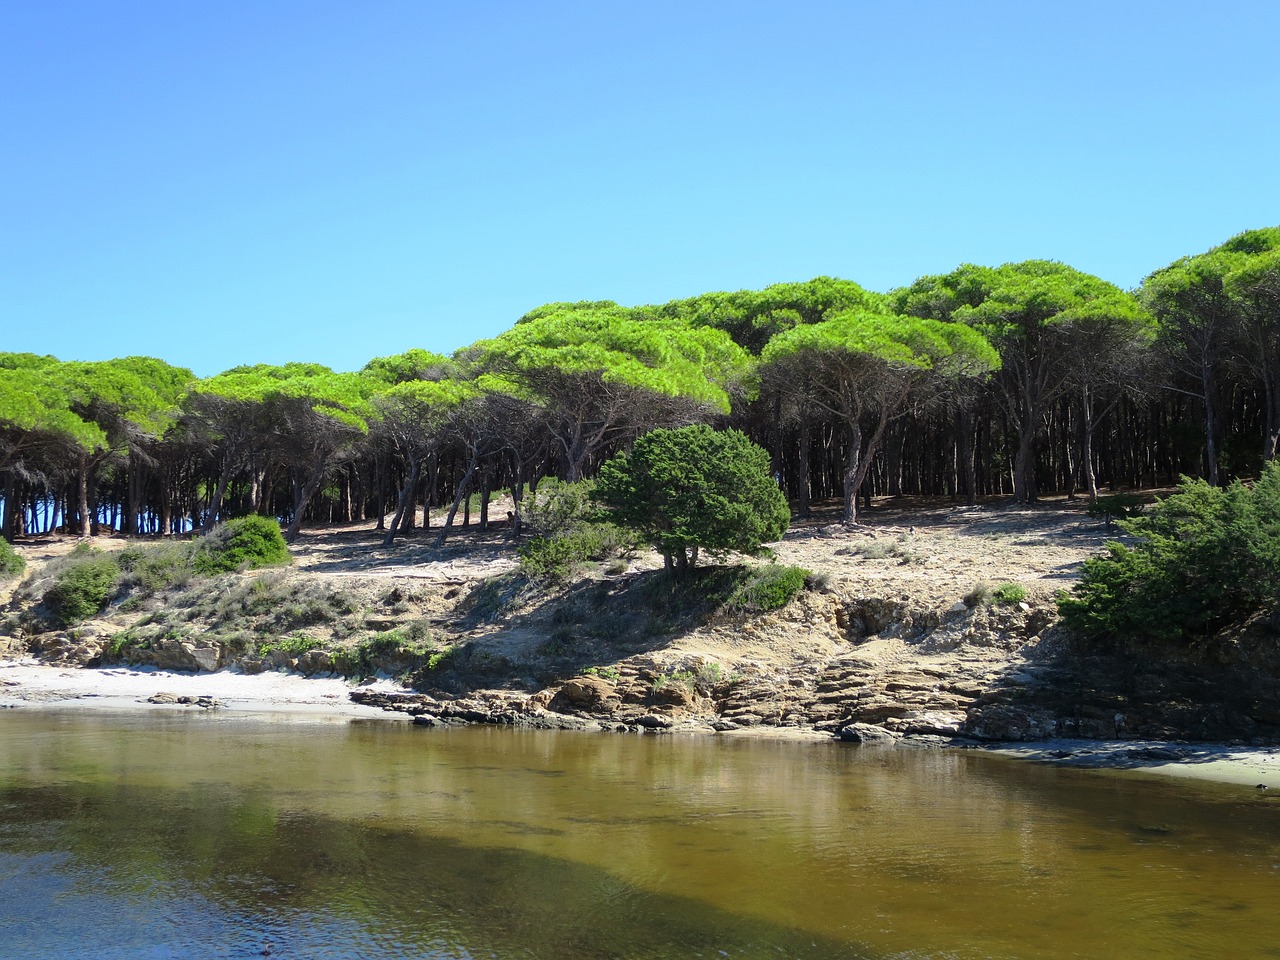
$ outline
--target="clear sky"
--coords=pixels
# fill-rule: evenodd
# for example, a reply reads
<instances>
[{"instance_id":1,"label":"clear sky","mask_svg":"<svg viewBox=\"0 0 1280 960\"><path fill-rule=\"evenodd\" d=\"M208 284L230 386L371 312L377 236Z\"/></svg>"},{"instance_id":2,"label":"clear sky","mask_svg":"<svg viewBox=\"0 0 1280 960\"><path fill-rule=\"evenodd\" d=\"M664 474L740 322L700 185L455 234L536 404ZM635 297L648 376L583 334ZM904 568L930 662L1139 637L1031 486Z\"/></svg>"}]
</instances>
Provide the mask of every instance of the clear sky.
<instances>
[{"instance_id":1,"label":"clear sky","mask_svg":"<svg viewBox=\"0 0 1280 960\"><path fill-rule=\"evenodd\" d=\"M1245 229L1280 224L1280 2L1064 2L810 2L378 0L370 3L307 0L0 2L0 348L89 360L146 353L209 375L239 363L317 361L345 371L414 346L445 353L507 328L526 310L552 300L611 299L628 305L833 274L881 291L960 264L1055 258L1128 288L1177 257L1200 252Z\"/></svg>"}]
</instances>

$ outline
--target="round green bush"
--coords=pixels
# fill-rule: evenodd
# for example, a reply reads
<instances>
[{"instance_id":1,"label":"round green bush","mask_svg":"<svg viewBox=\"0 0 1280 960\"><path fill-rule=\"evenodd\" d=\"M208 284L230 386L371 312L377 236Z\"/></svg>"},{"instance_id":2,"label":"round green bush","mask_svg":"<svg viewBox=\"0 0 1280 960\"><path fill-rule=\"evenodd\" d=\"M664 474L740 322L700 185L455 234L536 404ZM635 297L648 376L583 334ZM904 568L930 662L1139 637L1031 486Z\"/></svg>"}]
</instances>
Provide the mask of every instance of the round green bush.
<instances>
[{"instance_id":1,"label":"round green bush","mask_svg":"<svg viewBox=\"0 0 1280 960\"><path fill-rule=\"evenodd\" d=\"M54 619L60 626L68 626L86 619L101 611L116 590L121 572L115 558L91 549L78 555L73 554L42 598Z\"/></svg>"},{"instance_id":2,"label":"round green bush","mask_svg":"<svg viewBox=\"0 0 1280 960\"><path fill-rule=\"evenodd\" d=\"M16 578L25 570L25 561L6 540L0 538L0 580Z\"/></svg>"},{"instance_id":3,"label":"round green bush","mask_svg":"<svg viewBox=\"0 0 1280 960\"><path fill-rule=\"evenodd\" d=\"M192 564L196 571L205 575L289 564L291 558L278 522L274 518L252 515L231 520L216 526L196 542L193 552Z\"/></svg>"}]
</instances>

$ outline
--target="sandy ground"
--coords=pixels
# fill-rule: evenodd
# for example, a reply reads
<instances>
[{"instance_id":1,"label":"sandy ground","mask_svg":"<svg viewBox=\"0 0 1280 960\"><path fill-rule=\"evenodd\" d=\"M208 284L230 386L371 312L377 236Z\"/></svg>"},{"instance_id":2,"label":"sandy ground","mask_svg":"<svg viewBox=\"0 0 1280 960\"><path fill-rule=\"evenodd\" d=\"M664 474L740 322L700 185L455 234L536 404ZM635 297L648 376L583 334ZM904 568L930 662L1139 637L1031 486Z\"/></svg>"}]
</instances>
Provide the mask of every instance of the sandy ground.
<instances>
[{"instance_id":1,"label":"sandy ground","mask_svg":"<svg viewBox=\"0 0 1280 960\"><path fill-rule=\"evenodd\" d=\"M376 708L354 704L349 697L350 684L339 678L312 678L272 672L250 675L230 670L193 674L119 667L103 669L48 666L32 659L0 660L0 708L195 711L207 709L199 705L149 702L156 694L169 694L175 697L210 698L218 703L209 710L290 715L313 718L325 717L343 720L362 718L391 719L395 716ZM387 680L377 682L389 691L402 689Z\"/></svg>"}]
</instances>

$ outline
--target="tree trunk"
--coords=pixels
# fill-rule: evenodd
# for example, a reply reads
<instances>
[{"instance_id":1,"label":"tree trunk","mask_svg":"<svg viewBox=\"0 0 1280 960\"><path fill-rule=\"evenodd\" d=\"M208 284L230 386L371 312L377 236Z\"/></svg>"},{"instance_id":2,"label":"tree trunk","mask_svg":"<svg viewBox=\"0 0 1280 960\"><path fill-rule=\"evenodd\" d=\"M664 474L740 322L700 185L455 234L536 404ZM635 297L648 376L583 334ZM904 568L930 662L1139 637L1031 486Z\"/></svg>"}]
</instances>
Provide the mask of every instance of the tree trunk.
<instances>
[{"instance_id":1,"label":"tree trunk","mask_svg":"<svg viewBox=\"0 0 1280 960\"><path fill-rule=\"evenodd\" d=\"M1034 502L1036 498L1035 481L1035 419L1029 415L1024 417L1018 438L1018 448L1015 458L1013 474L1014 497L1016 502L1026 504Z\"/></svg>"},{"instance_id":2,"label":"tree trunk","mask_svg":"<svg viewBox=\"0 0 1280 960\"><path fill-rule=\"evenodd\" d=\"M390 546L401 528L401 524L407 511L413 511L413 500L420 470L419 461L415 460L411 464L407 477L398 497L396 512L390 526L383 539L383 547Z\"/></svg>"},{"instance_id":3,"label":"tree trunk","mask_svg":"<svg viewBox=\"0 0 1280 960\"><path fill-rule=\"evenodd\" d=\"M811 515L810 490L810 467L811 427L809 419L806 417L801 420L799 434L797 468L798 478L797 517L806 518Z\"/></svg>"},{"instance_id":4,"label":"tree trunk","mask_svg":"<svg viewBox=\"0 0 1280 960\"><path fill-rule=\"evenodd\" d=\"M78 478L78 503L80 530L80 537L86 537L92 536L92 527L89 509L89 466L87 454L81 454L79 461Z\"/></svg>"},{"instance_id":5,"label":"tree trunk","mask_svg":"<svg viewBox=\"0 0 1280 960\"><path fill-rule=\"evenodd\" d=\"M1090 388L1086 385L1082 388L1083 428L1081 462L1082 484L1086 490L1090 504L1095 503L1098 497L1097 480L1093 462L1094 458L1094 440L1093 397Z\"/></svg>"},{"instance_id":6,"label":"tree trunk","mask_svg":"<svg viewBox=\"0 0 1280 960\"><path fill-rule=\"evenodd\" d=\"M1203 401L1206 430L1206 480L1213 486L1220 486L1217 437L1218 427L1218 414L1215 394L1216 384L1211 364L1206 359L1201 366L1201 377L1203 388Z\"/></svg>"},{"instance_id":7,"label":"tree trunk","mask_svg":"<svg viewBox=\"0 0 1280 960\"><path fill-rule=\"evenodd\" d=\"M448 512L444 525L434 544L437 548L443 546L450 531L459 506L467 495L469 487L479 459L478 453L473 453L469 461L463 477L459 482L455 497Z\"/></svg>"},{"instance_id":8,"label":"tree trunk","mask_svg":"<svg viewBox=\"0 0 1280 960\"><path fill-rule=\"evenodd\" d=\"M966 504L974 507L977 502L977 475L974 438L974 427L971 414L967 409L961 408L957 415L957 457L959 462L957 468L957 479Z\"/></svg>"},{"instance_id":9,"label":"tree trunk","mask_svg":"<svg viewBox=\"0 0 1280 960\"><path fill-rule=\"evenodd\" d=\"M319 488L323 480L323 476L317 475L310 478L304 483L299 483L296 477L293 483L294 492L293 505L293 515L289 525L284 535L287 542L292 543L299 534L303 515L311 499Z\"/></svg>"},{"instance_id":10,"label":"tree trunk","mask_svg":"<svg viewBox=\"0 0 1280 960\"><path fill-rule=\"evenodd\" d=\"M857 522L857 501L858 489L865 474L865 469L862 459L862 448L863 432L860 424L856 420L848 425L846 458L843 473L843 499L842 522L846 524L853 524Z\"/></svg>"}]
</instances>

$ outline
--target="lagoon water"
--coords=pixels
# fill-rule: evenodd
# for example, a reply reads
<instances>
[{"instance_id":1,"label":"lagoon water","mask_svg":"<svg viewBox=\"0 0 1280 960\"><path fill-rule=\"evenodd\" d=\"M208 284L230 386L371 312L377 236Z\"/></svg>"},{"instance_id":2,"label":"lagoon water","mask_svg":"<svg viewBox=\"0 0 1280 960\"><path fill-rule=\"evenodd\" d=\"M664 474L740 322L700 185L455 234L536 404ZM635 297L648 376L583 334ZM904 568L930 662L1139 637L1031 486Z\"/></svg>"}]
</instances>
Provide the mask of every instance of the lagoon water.
<instances>
[{"instance_id":1,"label":"lagoon water","mask_svg":"<svg viewBox=\"0 0 1280 960\"><path fill-rule=\"evenodd\" d=\"M13 710L0 717L0 958L549 958L1093 958L1280 957L1280 792L1039 766L963 751L885 751L833 744L698 737L526 732L491 728L421 729L394 722L335 723L206 715L127 715Z\"/></svg>"}]
</instances>

